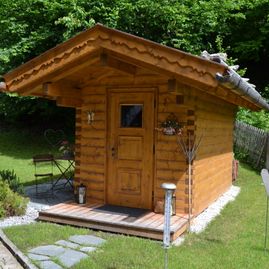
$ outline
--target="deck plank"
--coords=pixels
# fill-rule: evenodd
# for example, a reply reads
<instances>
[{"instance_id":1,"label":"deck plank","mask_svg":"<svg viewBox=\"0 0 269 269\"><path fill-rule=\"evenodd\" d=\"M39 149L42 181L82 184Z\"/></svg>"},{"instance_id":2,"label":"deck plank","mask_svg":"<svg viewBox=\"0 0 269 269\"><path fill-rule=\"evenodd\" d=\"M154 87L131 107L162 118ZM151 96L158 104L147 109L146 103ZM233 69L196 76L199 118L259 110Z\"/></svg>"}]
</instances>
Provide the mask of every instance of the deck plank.
<instances>
[{"instance_id":1,"label":"deck plank","mask_svg":"<svg viewBox=\"0 0 269 269\"><path fill-rule=\"evenodd\" d=\"M161 240L163 235L163 228L164 218L163 214L159 214L152 212L148 212L142 216L136 217L132 217L132 215L109 211L97 210L104 204L85 204L81 205L71 201L69 202L60 204L53 206L48 209L39 213L39 219L41 220L65 224L75 225L76 226L89 228L138 236ZM186 230L188 220L180 216L172 216L171 221L171 239L175 240L176 238Z\"/></svg>"},{"instance_id":2,"label":"deck plank","mask_svg":"<svg viewBox=\"0 0 269 269\"><path fill-rule=\"evenodd\" d=\"M64 213L64 212L69 210L69 209L73 207L73 205L67 204L62 204L61 206L55 209L53 208L49 208L48 211L52 213Z\"/></svg>"},{"instance_id":3,"label":"deck plank","mask_svg":"<svg viewBox=\"0 0 269 269\"><path fill-rule=\"evenodd\" d=\"M82 214L86 213L90 214L92 212L91 208L90 208L86 206L81 206L81 207L77 209L74 211L72 211L72 215L73 217L80 216Z\"/></svg>"}]
</instances>

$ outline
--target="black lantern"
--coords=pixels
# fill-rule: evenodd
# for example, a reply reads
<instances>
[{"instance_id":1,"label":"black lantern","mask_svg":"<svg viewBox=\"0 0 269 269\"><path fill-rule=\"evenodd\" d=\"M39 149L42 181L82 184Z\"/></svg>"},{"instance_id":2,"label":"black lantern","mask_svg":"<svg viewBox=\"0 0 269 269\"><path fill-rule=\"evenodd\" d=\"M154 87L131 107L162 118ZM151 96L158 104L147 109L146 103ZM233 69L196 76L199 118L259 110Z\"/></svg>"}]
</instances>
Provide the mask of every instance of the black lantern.
<instances>
[{"instance_id":1,"label":"black lantern","mask_svg":"<svg viewBox=\"0 0 269 269\"><path fill-rule=\"evenodd\" d=\"M78 204L85 204L86 202L86 186L82 184L80 184L77 188L77 200Z\"/></svg>"}]
</instances>

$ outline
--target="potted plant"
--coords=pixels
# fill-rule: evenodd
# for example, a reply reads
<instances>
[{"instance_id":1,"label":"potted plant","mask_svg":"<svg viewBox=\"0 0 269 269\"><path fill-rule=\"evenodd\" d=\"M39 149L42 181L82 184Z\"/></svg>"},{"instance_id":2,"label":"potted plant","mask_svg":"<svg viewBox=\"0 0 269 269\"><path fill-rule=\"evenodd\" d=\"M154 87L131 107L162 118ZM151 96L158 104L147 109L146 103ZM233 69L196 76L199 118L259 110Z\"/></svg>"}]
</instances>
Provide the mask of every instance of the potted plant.
<instances>
[{"instance_id":1,"label":"potted plant","mask_svg":"<svg viewBox=\"0 0 269 269\"><path fill-rule=\"evenodd\" d=\"M182 127L177 118L172 112L171 114L169 114L165 121L161 123L161 129L163 133L163 134L168 135L174 135L180 133L182 129Z\"/></svg>"},{"instance_id":2,"label":"potted plant","mask_svg":"<svg viewBox=\"0 0 269 269\"><path fill-rule=\"evenodd\" d=\"M62 140L59 150L62 154L63 157L66 158L73 158L74 156L74 145L69 142L70 141L65 140L63 142Z\"/></svg>"}]
</instances>

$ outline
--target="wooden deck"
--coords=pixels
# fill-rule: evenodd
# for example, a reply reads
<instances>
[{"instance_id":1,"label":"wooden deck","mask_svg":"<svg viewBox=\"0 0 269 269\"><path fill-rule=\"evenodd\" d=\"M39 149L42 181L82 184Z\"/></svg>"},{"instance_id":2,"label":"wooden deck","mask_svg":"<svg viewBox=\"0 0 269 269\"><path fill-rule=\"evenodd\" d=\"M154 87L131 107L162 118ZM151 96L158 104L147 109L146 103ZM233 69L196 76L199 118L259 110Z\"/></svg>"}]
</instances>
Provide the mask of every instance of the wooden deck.
<instances>
[{"instance_id":1,"label":"wooden deck","mask_svg":"<svg viewBox=\"0 0 269 269\"><path fill-rule=\"evenodd\" d=\"M74 202L66 202L68 203L63 203L53 206L46 210L39 213L39 220L71 225L106 231L138 236L154 239L162 240L163 232L164 216L150 211L138 209L134 209L122 207L106 208L106 206L99 204L92 204L80 205ZM186 230L188 221L186 216L172 216L171 221L171 241L173 241ZM116 209L120 208L120 210L113 210Z\"/></svg>"}]
</instances>

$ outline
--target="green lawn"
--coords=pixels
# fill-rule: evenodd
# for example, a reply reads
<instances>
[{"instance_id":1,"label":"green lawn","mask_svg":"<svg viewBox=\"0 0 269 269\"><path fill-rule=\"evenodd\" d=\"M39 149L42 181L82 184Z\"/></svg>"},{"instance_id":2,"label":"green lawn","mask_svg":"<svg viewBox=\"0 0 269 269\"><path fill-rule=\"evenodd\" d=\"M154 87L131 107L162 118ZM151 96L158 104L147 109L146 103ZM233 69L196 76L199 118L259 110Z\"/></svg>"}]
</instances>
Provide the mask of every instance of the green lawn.
<instances>
[{"instance_id":1,"label":"green lawn","mask_svg":"<svg viewBox=\"0 0 269 269\"><path fill-rule=\"evenodd\" d=\"M248 167L244 165L240 167L239 178L236 184L241 187L241 192L235 202L230 203L223 211L221 215L214 220L204 232L198 235L192 234L188 235L183 245L178 247L172 247L169 251L169 269L184 268L196 269L220 268L235 269L240 268L244 269L249 268L269 268L269 252L265 253L263 248L264 238L264 229L266 198L259 174L253 171ZM98 235L107 239L107 243L98 251L92 254L90 258L83 261L73 268L76 269L105 269L124 269L137 268L158 269L163 267L163 251L159 242L133 237L118 235L111 235L99 232ZM8 228L4 230L10 239L25 253L28 249L41 244L47 244L52 243L59 239L67 238L71 235L76 234L95 233L88 230L50 224L37 223L37 224L25 226Z\"/></svg>"},{"instance_id":2,"label":"green lawn","mask_svg":"<svg viewBox=\"0 0 269 269\"><path fill-rule=\"evenodd\" d=\"M46 140L44 136L42 135L33 134L27 131L20 130L11 130L9 131L4 131L0 132L0 170L8 169L13 170L20 179L21 182L26 185L34 184L34 166L32 161L32 157L37 154L52 153L60 155L60 153L57 148L53 148ZM49 165L43 165L43 171L50 171ZM57 177L58 172L55 168L55 177ZM41 180L39 181L46 181L46 179Z\"/></svg>"}]
</instances>

